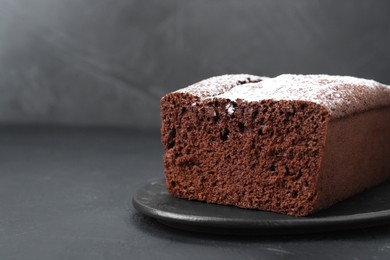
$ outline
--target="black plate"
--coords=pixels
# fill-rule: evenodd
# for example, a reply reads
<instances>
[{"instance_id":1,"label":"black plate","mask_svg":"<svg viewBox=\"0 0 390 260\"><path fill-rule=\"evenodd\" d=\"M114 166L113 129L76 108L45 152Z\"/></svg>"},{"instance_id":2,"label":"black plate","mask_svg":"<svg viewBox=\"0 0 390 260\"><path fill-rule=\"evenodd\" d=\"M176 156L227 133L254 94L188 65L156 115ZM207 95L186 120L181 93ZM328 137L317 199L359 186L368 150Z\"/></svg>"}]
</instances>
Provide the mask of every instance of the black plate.
<instances>
[{"instance_id":1,"label":"black plate","mask_svg":"<svg viewBox=\"0 0 390 260\"><path fill-rule=\"evenodd\" d=\"M308 233L351 229L390 224L390 181L337 204L327 209L306 217L293 217L275 213L262 211L243 209L231 206L224 206L175 198L167 192L164 179L158 179L151 182L139 190L133 197L133 205L140 212L172 227L186 230L209 233L228 234L263 234L285 234Z\"/></svg>"}]
</instances>

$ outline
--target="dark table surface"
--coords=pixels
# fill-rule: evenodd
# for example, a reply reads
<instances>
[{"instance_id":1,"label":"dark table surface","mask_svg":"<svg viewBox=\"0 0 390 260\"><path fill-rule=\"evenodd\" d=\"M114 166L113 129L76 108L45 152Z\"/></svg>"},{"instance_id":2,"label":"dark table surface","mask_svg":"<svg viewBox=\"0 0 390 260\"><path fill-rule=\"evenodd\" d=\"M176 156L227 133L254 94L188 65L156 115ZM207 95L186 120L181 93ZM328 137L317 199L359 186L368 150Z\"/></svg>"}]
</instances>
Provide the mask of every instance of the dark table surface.
<instances>
[{"instance_id":1,"label":"dark table surface","mask_svg":"<svg viewBox=\"0 0 390 260\"><path fill-rule=\"evenodd\" d=\"M305 235L243 237L200 234L177 230L165 226L136 212L131 203L132 194L151 179L162 176L162 148L159 141L159 133L127 129L116 129L24 127L1 127L0 135L0 259L197 259L386 259L390 258L390 226L350 231Z\"/></svg>"}]
</instances>

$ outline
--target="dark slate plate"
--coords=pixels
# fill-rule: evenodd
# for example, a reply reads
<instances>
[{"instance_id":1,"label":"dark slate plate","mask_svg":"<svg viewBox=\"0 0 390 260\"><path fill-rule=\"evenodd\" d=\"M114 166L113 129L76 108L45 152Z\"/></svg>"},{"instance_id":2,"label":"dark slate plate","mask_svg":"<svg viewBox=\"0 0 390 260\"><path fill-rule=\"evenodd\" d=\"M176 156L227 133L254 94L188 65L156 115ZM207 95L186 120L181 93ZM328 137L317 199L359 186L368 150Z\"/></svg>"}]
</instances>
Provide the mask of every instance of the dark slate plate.
<instances>
[{"instance_id":1,"label":"dark slate plate","mask_svg":"<svg viewBox=\"0 0 390 260\"><path fill-rule=\"evenodd\" d=\"M151 182L136 192L133 197L133 205L138 211L159 221L171 227L198 232L224 234L268 235L275 234L285 234L310 233L360 228L390 224L390 181L337 204L327 209L306 217L293 217L280 214L262 211L243 209L231 206L224 206L175 198L167 192L164 179L158 179Z\"/></svg>"}]
</instances>

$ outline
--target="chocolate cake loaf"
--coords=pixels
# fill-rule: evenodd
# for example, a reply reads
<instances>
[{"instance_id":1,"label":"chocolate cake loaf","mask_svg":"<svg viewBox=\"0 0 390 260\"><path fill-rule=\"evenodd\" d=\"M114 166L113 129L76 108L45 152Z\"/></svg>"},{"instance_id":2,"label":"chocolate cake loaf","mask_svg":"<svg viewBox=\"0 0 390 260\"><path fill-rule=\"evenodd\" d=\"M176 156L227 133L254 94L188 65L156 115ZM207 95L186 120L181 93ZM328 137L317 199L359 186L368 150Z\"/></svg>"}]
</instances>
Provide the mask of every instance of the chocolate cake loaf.
<instances>
[{"instance_id":1,"label":"chocolate cake loaf","mask_svg":"<svg viewBox=\"0 0 390 260\"><path fill-rule=\"evenodd\" d=\"M324 208L384 181L390 177L390 87L374 81L344 76L316 75L283 75L273 78L267 78L249 75L226 75L208 79L164 96L161 101L162 133L162 142L165 148L164 163L166 182L169 192L177 197L245 208L272 211L295 216L304 216Z\"/></svg>"}]
</instances>

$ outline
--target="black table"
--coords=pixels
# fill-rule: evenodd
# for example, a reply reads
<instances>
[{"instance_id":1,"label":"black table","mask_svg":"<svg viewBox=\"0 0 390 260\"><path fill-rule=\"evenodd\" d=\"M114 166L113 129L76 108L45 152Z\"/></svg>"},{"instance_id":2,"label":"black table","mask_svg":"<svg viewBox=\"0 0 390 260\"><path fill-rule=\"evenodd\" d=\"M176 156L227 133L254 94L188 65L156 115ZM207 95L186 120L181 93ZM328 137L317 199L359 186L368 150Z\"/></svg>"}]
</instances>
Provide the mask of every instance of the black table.
<instances>
[{"instance_id":1,"label":"black table","mask_svg":"<svg viewBox=\"0 0 390 260\"><path fill-rule=\"evenodd\" d=\"M378 259L390 259L390 226L343 232L291 236L257 236L253 237L212 235L193 233L169 228L136 212L131 205L132 193L151 179L162 176L162 148L160 144L158 132L126 129L86 128L20 127L1 127L0 135L0 259L187 259Z\"/></svg>"}]
</instances>

